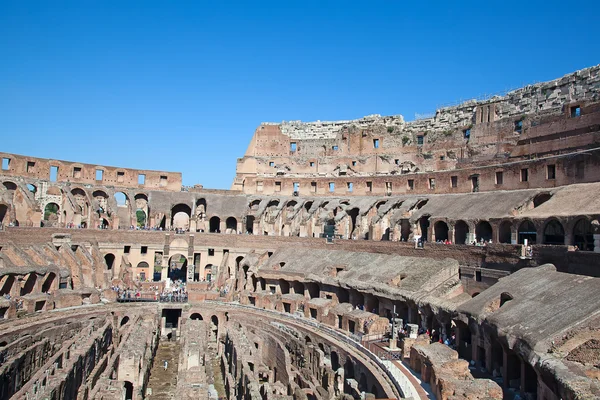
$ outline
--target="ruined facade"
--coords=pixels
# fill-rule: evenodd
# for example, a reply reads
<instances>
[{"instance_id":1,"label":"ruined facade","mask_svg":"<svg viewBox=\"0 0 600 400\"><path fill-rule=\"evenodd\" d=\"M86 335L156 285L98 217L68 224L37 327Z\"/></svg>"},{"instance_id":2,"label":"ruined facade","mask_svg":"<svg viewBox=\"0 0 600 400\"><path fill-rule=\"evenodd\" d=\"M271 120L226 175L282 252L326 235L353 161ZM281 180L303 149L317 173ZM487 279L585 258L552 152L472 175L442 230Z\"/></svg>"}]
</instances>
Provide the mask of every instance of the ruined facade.
<instances>
[{"instance_id":1,"label":"ruined facade","mask_svg":"<svg viewBox=\"0 0 600 400\"><path fill-rule=\"evenodd\" d=\"M270 399L482 398L591 399L600 397L600 202L600 70L598 66L482 101L474 101L438 110L431 119L407 122L400 116L371 116L353 121L263 124L256 130L245 156L238 160L236 177L231 191L181 187L181 173L108 167L0 153L0 380L0 398L97 399L189 398Z\"/></svg>"}]
</instances>

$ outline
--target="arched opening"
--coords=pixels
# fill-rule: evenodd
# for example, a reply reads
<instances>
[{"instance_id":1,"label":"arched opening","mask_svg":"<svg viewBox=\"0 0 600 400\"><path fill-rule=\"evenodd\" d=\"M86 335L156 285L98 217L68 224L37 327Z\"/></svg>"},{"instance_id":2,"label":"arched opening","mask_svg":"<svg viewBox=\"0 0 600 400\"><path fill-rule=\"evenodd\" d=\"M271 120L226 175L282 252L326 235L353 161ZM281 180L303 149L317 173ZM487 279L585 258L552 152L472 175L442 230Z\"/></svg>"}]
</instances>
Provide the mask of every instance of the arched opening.
<instances>
[{"instance_id":1,"label":"arched opening","mask_svg":"<svg viewBox=\"0 0 600 400\"><path fill-rule=\"evenodd\" d=\"M371 392L369 393L373 394L373 395L375 399L379 398L378 390L375 384L373 384L371 388Z\"/></svg>"},{"instance_id":2,"label":"arched opening","mask_svg":"<svg viewBox=\"0 0 600 400\"><path fill-rule=\"evenodd\" d=\"M117 205L116 209L116 213L119 219L118 224L118 229L128 229L131 225L130 206L130 202L128 197L125 193L121 192L115 192L114 197Z\"/></svg>"},{"instance_id":3,"label":"arched opening","mask_svg":"<svg viewBox=\"0 0 600 400\"><path fill-rule=\"evenodd\" d=\"M480 242L482 238L485 242L489 242L492 238L493 237L492 228L491 224L487 221L480 221L476 226L476 231L475 229L477 241L478 239Z\"/></svg>"},{"instance_id":4,"label":"arched opening","mask_svg":"<svg viewBox=\"0 0 600 400\"><path fill-rule=\"evenodd\" d=\"M220 218L216 216L213 217L209 219L209 232L214 233L220 233Z\"/></svg>"},{"instance_id":5,"label":"arched opening","mask_svg":"<svg viewBox=\"0 0 600 400\"><path fill-rule=\"evenodd\" d=\"M443 241L448 240L448 233L449 229L447 224L443 221L438 221L434 224L434 228L435 240L438 241Z\"/></svg>"},{"instance_id":6,"label":"arched opening","mask_svg":"<svg viewBox=\"0 0 600 400\"><path fill-rule=\"evenodd\" d=\"M290 290L290 286L288 282L282 279L280 279L279 281L280 291L281 289L281 294L289 294Z\"/></svg>"},{"instance_id":7,"label":"arched opening","mask_svg":"<svg viewBox=\"0 0 600 400\"><path fill-rule=\"evenodd\" d=\"M87 195L85 191L83 189L79 188L75 188L70 191L72 192L71 193L76 203L80 208L80 210L78 210L83 218L87 217L89 208L89 204Z\"/></svg>"},{"instance_id":8,"label":"arched opening","mask_svg":"<svg viewBox=\"0 0 600 400\"><path fill-rule=\"evenodd\" d=\"M3 184L6 189L7 190L11 191L15 191L17 189L17 185L15 183L8 181L7 181L3 183Z\"/></svg>"},{"instance_id":9,"label":"arched opening","mask_svg":"<svg viewBox=\"0 0 600 400\"><path fill-rule=\"evenodd\" d=\"M544 231L543 243L551 245L565 245L565 234L564 229L561 223L557 220L553 219L546 224Z\"/></svg>"},{"instance_id":10,"label":"arched opening","mask_svg":"<svg viewBox=\"0 0 600 400\"><path fill-rule=\"evenodd\" d=\"M171 227L174 229L178 229L186 231L189 230L189 225L191 214L191 209L188 205L184 204L176 204L171 210L171 217L172 215L171 223Z\"/></svg>"},{"instance_id":11,"label":"arched opening","mask_svg":"<svg viewBox=\"0 0 600 400\"><path fill-rule=\"evenodd\" d=\"M28 184L26 185L28 190L35 195L37 192L37 187L35 185L31 184Z\"/></svg>"},{"instance_id":12,"label":"arched opening","mask_svg":"<svg viewBox=\"0 0 600 400\"><path fill-rule=\"evenodd\" d=\"M206 214L207 210L207 203L205 199L203 198L199 199L198 199L196 203L196 214L200 216L202 216Z\"/></svg>"},{"instance_id":13,"label":"arched opening","mask_svg":"<svg viewBox=\"0 0 600 400\"><path fill-rule=\"evenodd\" d=\"M193 320L198 320L202 321L203 319L202 315L199 313L193 313L192 315L191 313L190 319Z\"/></svg>"},{"instance_id":14,"label":"arched opening","mask_svg":"<svg viewBox=\"0 0 600 400\"><path fill-rule=\"evenodd\" d=\"M580 250L585 251L594 251L594 242L592 226L589 220L582 218L575 223L573 230L573 242L572 244Z\"/></svg>"},{"instance_id":15,"label":"arched opening","mask_svg":"<svg viewBox=\"0 0 600 400\"><path fill-rule=\"evenodd\" d=\"M320 291L319 286L317 283L311 282L306 283L306 285L309 295L311 299L318 298L320 297Z\"/></svg>"},{"instance_id":16,"label":"arched opening","mask_svg":"<svg viewBox=\"0 0 600 400\"><path fill-rule=\"evenodd\" d=\"M216 315L212 315L214 316L211 316L211 329L214 336L212 337L216 340L218 336L218 332L219 322L218 318Z\"/></svg>"},{"instance_id":17,"label":"arched opening","mask_svg":"<svg viewBox=\"0 0 600 400\"><path fill-rule=\"evenodd\" d=\"M110 270L113 268L115 259L115 255L111 253L109 253L104 256L105 263L108 270Z\"/></svg>"},{"instance_id":18,"label":"arched opening","mask_svg":"<svg viewBox=\"0 0 600 400\"><path fill-rule=\"evenodd\" d=\"M207 264L204 269L204 277L207 282L211 282L212 281L213 273L212 274L213 265L211 264Z\"/></svg>"},{"instance_id":19,"label":"arched opening","mask_svg":"<svg viewBox=\"0 0 600 400\"><path fill-rule=\"evenodd\" d=\"M354 364L350 358L347 358L347 359L344 365L344 372L345 378L349 379L353 379L355 375L354 374L354 369L355 371Z\"/></svg>"},{"instance_id":20,"label":"arched opening","mask_svg":"<svg viewBox=\"0 0 600 400\"><path fill-rule=\"evenodd\" d=\"M411 230L411 225L408 219L402 219L400 223L401 242L402 241L407 242L409 239L412 229Z\"/></svg>"},{"instance_id":21,"label":"arched opening","mask_svg":"<svg viewBox=\"0 0 600 400\"><path fill-rule=\"evenodd\" d=\"M49 203L45 206L44 211L44 219L43 226L54 226L58 224L59 220L59 213L60 207L55 203Z\"/></svg>"},{"instance_id":22,"label":"arched opening","mask_svg":"<svg viewBox=\"0 0 600 400\"><path fill-rule=\"evenodd\" d=\"M339 357L336 351L331 351L331 363L333 371L337 371L340 368Z\"/></svg>"},{"instance_id":23,"label":"arched opening","mask_svg":"<svg viewBox=\"0 0 600 400\"><path fill-rule=\"evenodd\" d=\"M499 229L499 242L502 243L508 244L512 243L512 223L509 221L504 221L500 224Z\"/></svg>"},{"instance_id":24,"label":"arched opening","mask_svg":"<svg viewBox=\"0 0 600 400\"><path fill-rule=\"evenodd\" d=\"M504 304L513 299L513 296L506 292L502 292L504 293L501 293L500 302L500 306L501 308Z\"/></svg>"},{"instance_id":25,"label":"arched opening","mask_svg":"<svg viewBox=\"0 0 600 400\"><path fill-rule=\"evenodd\" d=\"M357 216L358 218L359 212L360 211L358 208L354 208L346 212L350 218L350 230L349 228L350 238L352 238L353 237L356 226Z\"/></svg>"},{"instance_id":26,"label":"arched opening","mask_svg":"<svg viewBox=\"0 0 600 400\"><path fill-rule=\"evenodd\" d=\"M0 296L3 296L11 293L11 291L15 282L15 278L13 275L9 275L5 280L4 283L0 289Z\"/></svg>"},{"instance_id":27,"label":"arched opening","mask_svg":"<svg viewBox=\"0 0 600 400\"><path fill-rule=\"evenodd\" d=\"M237 233L237 219L233 217L230 217L226 219L226 233Z\"/></svg>"},{"instance_id":28,"label":"arched opening","mask_svg":"<svg viewBox=\"0 0 600 400\"><path fill-rule=\"evenodd\" d=\"M296 281L293 281L292 283L292 287L295 295L296 294L304 295L304 284L300 282Z\"/></svg>"},{"instance_id":29,"label":"arched opening","mask_svg":"<svg viewBox=\"0 0 600 400\"><path fill-rule=\"evenodd\" d=\"M309 212L310 208L312 207L314 202L312 201L308 201L304 204L304 208L306 212Z\"/></svg>"},{"instance_id":30,"label":"arched opening","mask_svg":"<svg viewBox=\"0 0 600 400\"><path fill-rule=\"evenodd\" d=\"M429 220L429 216L422 216L418 221L419 226L421 235L421 241L427 241L428 237L428 231L430 223Z\"/></svg>"},{"instance_id":31,"label":"arched opening","mask_svg":"<svg viewBox=\"0 0 600 400\"><path fill-rule=\"evenodd\" d=\"M542 193L540 194L539 194L534 197L533 202L534 208L536 208L540 206L542 204L548 201L553 196L549 193Z\"/></svg>"},{"instance_id":32,"label":"arched opening","mask_svg":"<svg viewBox=\"0 0 600 400\"><path fill-rule=\"evenodd\" d=\"M527 240L529 244L535 244L537 239L537 232L535 226L532 221L528 220L523 220L519 226L518 231L518 244L524 244L524 241Z\"/></svg>"},{"instance_id":33,"label":"arched opening","mask_svg":"<svg viewBox=\"0 0 600 400\"><path fill-rule=\"evenodd\" d=\"M146 213L145 211L141 209L137 209L136 212L136 220L137 226L138 228L142 228L146 227L147 218Z\"/></svg>"},{"instance_id":34,"label":"arched opening","mask_svg":"<svg viewBox=\"0 0 600 400\"><path fill-rule=\"evenodd\" d=\"M187 277L187 268L188 262L186 257L181 254L176 254L171 256L169 260L168 273L168 277L173 281L179 280L186 283Z\"/></svg>"},{"instance_id":35,"label":"arched opening","mask_svg":"<svg viewBox=\"0 0 600 400\"><path fill-rule=\"evenodd\" d=\"M121 320L120 325L121 327L125 325L129 322L130 318L127 316L126 316Z\"/></svg>"},{"instance_id":36,"label":"arched opening","mask_svg":"<svg viewBox=\"0 0 600 400\"><path fill-rule=\"evenodd\" d=\"M8 206L4 204L0 204L0 224L3 225L7 225L8 223L8 217L7 219L8 213ZM6 217L6 222L5 220Z\"/></svg>"},{"instance_id":37,"label":"arched opening","mask_svg":"<svg viewBox=\"0 0 600 400\"><path fill-rule=\"evenodd\" d=\"M133 384L129 381L125 381L124 384L125 396L125 400L132 400L133 398Z\"/></svg>"},{"instance_id":38,"label":"arched opening","mask_svg":"<svg viewBox=\"0 0 600 400\"><path fill-rule=\"evenodd\" d=\"M21 289L20 291L20 295L23 296L28 294L32 292L34 288L37 281L37 275L34 273L30 273L25 283Z\"/></svg>"},{"instance_id":39,"label":"arched opening","mask_svg":"<svg viewBox=\"0 0 600 400\"><path fill-rule=\"evenodd\" d=\"M362 373L361 371L360 376L358 383L358 390L361 392L365 392L368 390L367 383L367 377L363 371Z\"/></svg>"},{"instance_id":40,"label":"arched opening","mask_svg":"<svg viewBox=\"0 0 600 400\"><path fill-rule=\"evenodd\" d=\"M141 262L137 264L137 278L141 281L146 281L146 279L150 277L150 267L148 263L144 261Z\"/></svg>"},{"instance_id":41,"label":"arched opening","mask_svg":"<svg viewBox=\"0 0 600 400\"><path fill-rule=\"evenodd\" d=\"M250 215L246 217L246 233L251 234L253 234L253 229L254 225L255 217Z\"/></svg>"},{"instance_id":42,"label":"arched opening","mask_svg":"<svg viewBox=\"0 0 600 400\"><path fill-rule=\"evenodd\" d=\"M467 223L462 220L460 220L456 222L454 229L454 243L457 244L466 244L467 238L469 232L469 228Z\"/></svg>"},{"instance_id":43,"label":"arched opening","mask_svg":"<svg viewBox=\"0 0 600 400\"><path fill-rule=\"evenodd\" d=\"M46 293L49 292L52 287L53 284L56 277L56 274L52 272L50 272L46 278L42 286L42 293Z\"/></svg>"}]
</instances>

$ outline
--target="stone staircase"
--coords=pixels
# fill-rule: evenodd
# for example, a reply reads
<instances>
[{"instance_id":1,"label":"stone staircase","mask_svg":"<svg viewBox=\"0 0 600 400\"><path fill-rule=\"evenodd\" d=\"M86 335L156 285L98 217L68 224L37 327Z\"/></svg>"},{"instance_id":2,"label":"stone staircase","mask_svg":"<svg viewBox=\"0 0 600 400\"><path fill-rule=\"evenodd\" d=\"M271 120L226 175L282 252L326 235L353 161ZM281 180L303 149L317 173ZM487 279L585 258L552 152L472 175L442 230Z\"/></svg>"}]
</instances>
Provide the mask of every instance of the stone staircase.
<instances>
[{"instance_id":1,"label":"stone staircase","mask_svg":"<svg viewBox=\"0 0 600 400\"><path fill-rule=\"evenodd\" d=\"M175 394L177 385L178 365L180 349L179 343L175 341L171 342L161 341L158 348L150 374L147 391L146 399L159 400L175 399ZM167 371L164 368L164 363L165 359L168 363Z\"/></svg>"}]
</instances>

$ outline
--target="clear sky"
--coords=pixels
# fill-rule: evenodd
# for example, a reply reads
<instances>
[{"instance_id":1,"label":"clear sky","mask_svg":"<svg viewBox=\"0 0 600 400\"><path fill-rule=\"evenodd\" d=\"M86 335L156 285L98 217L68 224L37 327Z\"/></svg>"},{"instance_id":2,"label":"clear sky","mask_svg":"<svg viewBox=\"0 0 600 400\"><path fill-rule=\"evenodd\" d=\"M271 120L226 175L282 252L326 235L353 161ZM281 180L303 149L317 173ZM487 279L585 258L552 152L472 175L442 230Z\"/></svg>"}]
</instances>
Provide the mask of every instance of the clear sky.
<instances>
[{"instance_id":1,"label":"clear sky","mask_svg":"<svg viewBox=\"0 0 600 400\"><path fill-rule=\"evenodd\" d=\"M600 62L600 1L417 1L301 0L256 1L50 0L44 1L0 0L0 151L105 165L183 172L184 184L200 183L209 188L230 188L237 158L242 157L256 127L263 121L352 119L371 114L401 114L411 121L416 113L433 113L436 106L556 77Z\"/></svg>"}]
</instances>

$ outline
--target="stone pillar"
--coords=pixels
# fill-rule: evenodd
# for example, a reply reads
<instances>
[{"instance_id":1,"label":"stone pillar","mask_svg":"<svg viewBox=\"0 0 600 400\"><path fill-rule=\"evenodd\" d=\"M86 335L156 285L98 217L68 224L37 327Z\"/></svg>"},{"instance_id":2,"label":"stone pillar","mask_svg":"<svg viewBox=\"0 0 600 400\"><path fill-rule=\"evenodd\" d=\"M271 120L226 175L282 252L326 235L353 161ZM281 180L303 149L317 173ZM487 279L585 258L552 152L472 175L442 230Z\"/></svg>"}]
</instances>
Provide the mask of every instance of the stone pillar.
<instances>
[{"instance_id":1,"label":"stone pillar","mask_svg":"<svg viewBox=\"0 0 600 400\"><path fill-rule=\"evenodd\" d=\"M188 282L192 282L194 279L195 270L194 259L193 255L187 257L188 261L187 266L187 280Z\"/></svg>"},{"instance_id":2,"label":"stone pillar","mask_svg":"<svg viewBox=\"0 0 600 400\"><path fill-rule=\"evenodd\" d=\"M168 255L163 257L161 265L161 281L166 281L166 280L168 276L168 270L169 264L168 266L169 261L169 257Z\"/></svg>"},{"instance_id":3,"label":"stone pillar","mask_svg":"<svg viewBox=\"0 0 600 400\"><path fill-rule=\"evenodd\" d=\"M600 234L595 234L593 235L594 243L594 252L600 253Z\"/></svg>"},{"instance_id":4,"label":"stone pillar","mask_svg":"<svg viewBox=\"0 0 600 400\"><path fill-rule=\"evenodd\" d=\"M518 244L518 232L514 227L511 227L511 244L515 245Z\"/></svg>"},{"instance_id":5,"label":"stone pillar","mask_svg":"<svg viewBox=\"0 0 600 400\"><path fill-rule=\"evenodd\" d=\"M470 244L474 241L476 240L476 236L474 232L471 231L467 233L466 238L466 244Z\"/></svg>"}]
</instances>

